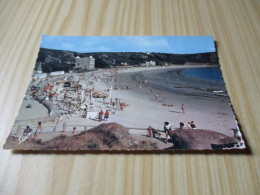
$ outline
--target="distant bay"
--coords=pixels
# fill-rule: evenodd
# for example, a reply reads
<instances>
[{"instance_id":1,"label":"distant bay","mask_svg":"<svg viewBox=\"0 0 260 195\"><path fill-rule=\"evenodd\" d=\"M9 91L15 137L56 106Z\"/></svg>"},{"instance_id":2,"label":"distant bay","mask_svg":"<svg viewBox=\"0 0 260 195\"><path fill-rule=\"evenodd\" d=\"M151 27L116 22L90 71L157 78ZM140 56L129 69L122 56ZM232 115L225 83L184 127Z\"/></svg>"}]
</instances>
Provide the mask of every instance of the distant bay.
<instances>
[{"instance_id":1,"label":"distant bay","mask_svg":"<svg viewBox=\"0 0 260 195\"><path fill-rule=\"evenodd\" d=\"M171 92L177 94L184 94L194 96L215 97L215 93L212 91L222 91L226 94L226 89L225 85L220 68L215 66L213 67L205 66L201 67L187 67L170 67L165 69L161 69L150 71L144 71L134 75L135 80L140 83L146 83L147 85L160 90L165 91Z\"/></svg>"},{"instance_id":2,"label":"distant bay","mask_svg":"<svg viewBox=\"0 0 260 195\"><path fill-rule=\"evenodd\" d=\"M220 68L221 67L200 67L198 68L191 68L183 70L182 73L183 74L186 76L187 76L203 80L208 81L214 81L222 83L224 83L224 82Z\"/></svg>"}]
</instances>

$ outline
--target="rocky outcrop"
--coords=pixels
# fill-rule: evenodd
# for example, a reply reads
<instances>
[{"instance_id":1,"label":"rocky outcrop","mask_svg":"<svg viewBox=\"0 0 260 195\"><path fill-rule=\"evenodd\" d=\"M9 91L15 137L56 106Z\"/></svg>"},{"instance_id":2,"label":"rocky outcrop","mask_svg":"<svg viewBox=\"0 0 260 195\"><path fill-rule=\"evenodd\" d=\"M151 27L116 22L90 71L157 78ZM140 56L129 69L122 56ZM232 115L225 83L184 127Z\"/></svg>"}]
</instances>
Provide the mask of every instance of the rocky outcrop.
<instances>
[{"instance_id":1,"label":"rocky outcrop","mask_svg":"<svg viewBox=\"0 0 260 195\"><path fill-rule=\"evenodd\" d=\"M73 136L60 135L60 136L46 142L42 142L33 140L29 140L19 145L17 143L17 138L8 137L8 143L4 146L6 149L10 148L15 149L30 150L51 150L80 151L85 151L89 150L100 151L131 151L129 150L138 151L149 151L158 149L156 144L150 141L144 140L139 141L134 138L129 134L128 129L116 123L105 123L96 127L84 132L82 132Z\"/></svg>"},{"instance_id":2,"label":"rocky outcrop","mask_svg":"<svg viewBox=\"0 0 260 195\"><path fill-rule=\"evenodd\" d=\"M205 150L209 149L209 150L213 149L224 148L229 148L240 142L236 138L227 136L227 135L215 131L207 130L196 129L194 130L184 130L179 129L174 131L171 135L171 139L174 145L171 149L175 149L196 150Z\"/></svg>"}]
</instances>

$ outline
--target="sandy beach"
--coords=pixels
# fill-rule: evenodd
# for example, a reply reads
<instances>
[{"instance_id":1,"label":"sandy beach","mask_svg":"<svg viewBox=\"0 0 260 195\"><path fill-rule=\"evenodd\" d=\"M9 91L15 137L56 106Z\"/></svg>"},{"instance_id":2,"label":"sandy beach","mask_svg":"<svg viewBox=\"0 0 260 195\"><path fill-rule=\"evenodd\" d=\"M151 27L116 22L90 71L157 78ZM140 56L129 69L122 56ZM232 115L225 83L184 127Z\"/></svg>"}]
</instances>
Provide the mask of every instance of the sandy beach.
<instances>
[{"instance_id":1,"label":"sandy beach","mask_svg":"<svg viewBox=\"0 0 260 195\"><path fill-rule=\"evenodd\" d=\"M190 121L195 121L197 128L206 129L217 131L230 136L234 135L230 128L236 128L236 124L232 110L228 98L213 97L215 98L190 96L181 93L175 94L162 89L154 88L152 94L149 87L142 84L139 87L139 82L135 81L135 76L141 72L145 72L163 70L177 70L181 68L190 68L193 66L172 66L170 67L138 68L132 68L125 70L118 71L115 84L118 86L118 90L112 90L112 99L118 98L130 105L131 106L126 107L123 112L118 112L117 114L110 117L109 122L117 122L128 127L137 127L145 128L149 126L159 129L163 129L163 123L166 121L170 122L174 128L178 128L181 121L185 124ZM97 82L98 90L103 90L110 87L110 83ZM184 104L185 110L185 114L182 113L181 105ZM156 94L158 94L158 101L156 101ZM164 104L170 105L166 107Z\"/></svg>"},{"instance_id":2,"label":"sandy beach","mask_svg":"<svg viewBox=\"0 0 260 195\"><path fill-rule=\"evenodd\" d=\"M43 130L42 139L46 141L56 136L62 131L64 123L66 123L66 131L71 133L74 126L77 126L77 132L86 130L85 126L90 129L103 123L108 123L115 122L124 126L130 129L130 134L137 136L142 136L146 135L146 128L151 125L153 128L163 130L164 121L168 121L174 129L179 128L180 122L184 122L186 128L187 122L194 121L198 129L205 129L219 132L231 137L234 135L232 129L236 128L236 121L229 101L227 97L216 97L213 93L201 91L202 96L195 95L191 95L195 89L191 88L180 89L176 88L177 92L172 91L159 85L152 85L149 80L140 80L142 74L161 73L169 71L181 73L179 71L188 68L193 68L193 66L178 66L159 67L138 67L111 69L101 69L96 71L85 73L86 77L91 81L91 86L86 86L89 88L94 88L95 91L100 91L109 96L105 99L99 98L93 98L93 100L98 112L102 109L103 111L108 110L110 115L107 121L99 121L97 117L85 118L74 116L67 117L63 116L58 120L51 122L49 121L43 124ZM194 84L194 80L190 80L179 74L173 80L171 84L178 84L175 86L180 86L180 82ZM37 113L42 113L37 116L46 115L46 109L35 108ZM76 73L68 73L61 78L68 77L75 77ZM36 121L29 123L34 130L37 124ZM118 102L123 102L126 106L121 110ZM15 135L17 127L13 127L11 134ZM115 104L114 106L110 104L109 97ZM41 88L47 83L42 81ZM182 108L182 103L184 106L184 114ZM170 147L167 143L164 147ZM53 82L57 78L52 78ZM55 130L55 136L52 134ZM41 139L41 133L38 138ZM21 116L16 117L21 119Z\"/></svg>"}]
</instances>

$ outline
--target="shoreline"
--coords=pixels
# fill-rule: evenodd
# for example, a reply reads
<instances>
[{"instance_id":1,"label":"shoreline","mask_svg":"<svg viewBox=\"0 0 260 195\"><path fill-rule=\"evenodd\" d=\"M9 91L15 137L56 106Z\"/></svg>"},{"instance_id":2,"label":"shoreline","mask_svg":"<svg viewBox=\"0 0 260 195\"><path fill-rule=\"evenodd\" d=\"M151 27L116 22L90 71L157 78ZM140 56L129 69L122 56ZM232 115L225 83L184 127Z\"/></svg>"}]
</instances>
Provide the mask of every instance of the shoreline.
<instances>
[{"instance_id":1,"label":"shoreline","mask_svg":"<svg viewBox=\"0 0 260 195\"><path fill-rule=\"evenodd\" d=\"M205 97L212 98L218 98L222 99L227 97L227 93L225 88L225 84L223 83L216 82L199 79L187 76L182 73L184 71L191 68L206 68L219 67L217 66L204 66L206 65L198 66L194 66L188 65L190 66L181 66L175 67L173 66L168 68L160 69L156 69L144 71L143 70L132 73L131 72L134 81L141 83L145 80L148 80L144 76L143 72L154 75L156 77L158 74L158 72L165 75L166 71L171 74L175 77L175 80L168 81L167 79L163 80L163 78L160 79L161 82L154 82L146 81L149 83L150 87L156 88L158 90L165 91L169 91L176 94L185 95ZM223 91L222 96L216 96L219 94L214 93L214 91ZM163 85L163 81L168 83Z\"/></svg>"}]
</instances>

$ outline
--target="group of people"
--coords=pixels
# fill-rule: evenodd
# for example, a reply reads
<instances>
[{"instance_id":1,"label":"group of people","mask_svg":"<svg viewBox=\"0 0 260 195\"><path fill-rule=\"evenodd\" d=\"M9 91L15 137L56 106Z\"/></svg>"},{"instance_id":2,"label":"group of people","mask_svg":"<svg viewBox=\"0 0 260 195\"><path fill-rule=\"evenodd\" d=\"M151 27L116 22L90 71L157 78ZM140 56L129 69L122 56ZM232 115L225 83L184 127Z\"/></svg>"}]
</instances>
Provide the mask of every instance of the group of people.
<instances>
[{"instance_id":1,"label":"group of people","mask_svg":"<svg viewBox=\"0 0 260 195\"><path fill-rule=\"evenodd\" d=\"M196 126L194 122L193 121L189 121L191 122L188 122L187 127L187 129L196 129Z\"/></svg>"},{"instance_id":2,"label":"group of people","mask_svg":"<svg viewBox=\"0 0 260 195\"><path fill-rule=\"evenodd\" d=\"M37 140L39 135L42 131L42 126L41 121L39 121L35 131L32 131L34 130L29 127L31 126L27 126L26 129L24 129L23 133L26 134L32 135L33 134L35 140Z\"/></svg>"},{"instance_id":3,"label":"group of people","mask_svg":"<svg viewBox=\"0 0 260 195\"><path fill-rule=\"evenodd\" d=\"M185 127L184 123L182 122L180 122L180 126L179 129L196 129L196 126L194 122L193 121L189 121L191 122L188 122L186 128Z\"/></svg>"},{"instance_id":4,"label":"group of people","mask_svg":"<svg viewBox=\"0 0 260 195\"><path fill-rule=\"evenodd\" d=\"M111 97L110 102L110 106L111 104L113 109L115 105L118 104L119 104L121 112L122 110L123 112L124 107L128 104L122 102L121 99L117 98L115 98L115 102L111 100L113 99Z\"/></svg>"},{"instance_id":5,"label":"group of people","mask_svg":"<svg viewBox=\"0 0 260 195\"><path fill-rule=\"evenodd\" d=\"M161 132L158 128L157 130L155 129L151 126L149 126L147 130L147 134L146 134L147 136L156 138L161 139L162 135L162 130ZM172 125L168 122L164 122L164 128L163 132L165 133L166 139L165 143L167 144L168 142L168 136L170 136L172 131L173 131Z\"/></svg>"},{"instance_id":6,"label":"group of people","mask_svg":"<svg viewBox=\"0 0 260 195\"><path fill-rule=\"evenodd\" d=\"M181 106L182 114L185 114L185 107L183 103ZM155 95L155 99L158 103L159 98L159 94L157 92ZM166 101L166 97L163 97L163 98L162 102L165 103Z\"/></svg>"},{"instance_id":7,"label":"group of people","mask_svg":"<svg viewBox=\"0 0 260 195\"><path fill-rule=\"evenodd\" d=\"M107 121L107 119L108 119L110 114L108 110L107 109L105 113L104 114L103 110L100 110L99 114L98 115L99 121L101 122L103 120Z\"/></svg>"},{"instance_id":8,"label":"group of people","mask_svg":"<svg viewBox=\"0 0 260 195\"><path fill-rule=\"evenodd\" d=\"M162 131L158 130L160 129L155 129L151 126L149 126L147 130L147 134L145 134L149 137L153 137L156 138L161 139L162 135ZM165 141L166 145L168 143L168 139L169 135L171 138L171 135L174 130L172 126L169 122L164 122L163 132L164 132L166 137ZM193 121L189 122L188 121L187 128L188 129L196 129L196 126ZM184 124L183 122L180 122L180 126L179 129L185 129Z\"/></svg>"},{"instance_id":9,"label":"group of people","mask_svg":"<svg viewBox=\"0 0 260 195\"><path fill-rule=\"evenodd\" d=\"M29 127L31 126L26 126L26 129L24 129L23 133L30 136L33 135L35 140L38 140L38 136L42 131L43 128L42 127L41 122L38 122L38 125L35 131L32 131L34 130ZM76 132L76 127L73 127L72 135L70 136L74 136Z\"/></svg>"}]
</instances>

